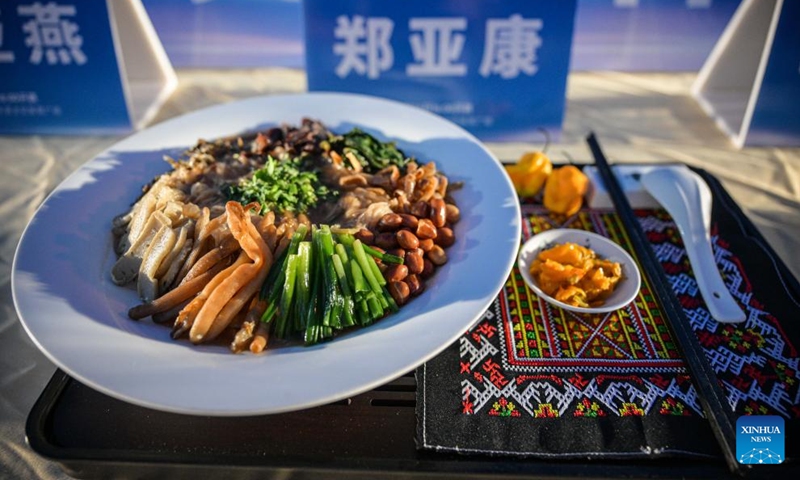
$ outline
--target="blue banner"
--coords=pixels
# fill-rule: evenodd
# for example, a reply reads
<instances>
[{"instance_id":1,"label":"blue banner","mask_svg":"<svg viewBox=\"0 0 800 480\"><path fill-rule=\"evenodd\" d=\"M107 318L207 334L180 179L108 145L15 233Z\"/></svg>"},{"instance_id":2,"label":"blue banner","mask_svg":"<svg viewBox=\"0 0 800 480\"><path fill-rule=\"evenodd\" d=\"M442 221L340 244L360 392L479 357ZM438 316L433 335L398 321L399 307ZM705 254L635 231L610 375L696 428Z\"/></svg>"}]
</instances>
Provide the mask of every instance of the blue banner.
<instances>
[{"instance_id":1,"label":"blue banner","mask_svg":"<svg viewBox=\"0 0 800 480\"><path fill-rule=\"evenodd\" d=\"M539 129L545 129L555 136L560 132L564 111L566 86L576 1L476 0L449 1L425 0L386 1L348 0L341 1L305 0L304 5L306 41L306 63L309 90L351 92L382 96L422 107L450 119L486 141L530 141Z\"/></svg>"},{"instance_id":2,"label":"blue banner","mask_svg":"<svg viewBox=\"0 0 800 480\"><path fill-rule=\"evenodd\" d=\"M95 0L36 1L4 0L0 5L0 133L22 134L27 133L100 133L125 131L131 128L106 2Z\"/></svg>"}]
</instances>

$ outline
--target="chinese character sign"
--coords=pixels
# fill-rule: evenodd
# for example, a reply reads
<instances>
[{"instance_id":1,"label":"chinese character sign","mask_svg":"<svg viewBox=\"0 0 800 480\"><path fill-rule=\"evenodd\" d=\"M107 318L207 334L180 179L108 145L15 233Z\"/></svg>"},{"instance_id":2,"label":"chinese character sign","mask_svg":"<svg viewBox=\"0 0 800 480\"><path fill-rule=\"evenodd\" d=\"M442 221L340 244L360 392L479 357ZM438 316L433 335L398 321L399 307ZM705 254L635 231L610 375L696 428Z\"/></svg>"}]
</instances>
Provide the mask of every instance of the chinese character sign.
<instances>
[{"instance_id":1,"label":"chinese character sign","mask_svg":"<svg viewBox=\"0 0 800 480\"><path fill-rule=\"evenodd\" d=\"M406 66L406 74L410 76L465 76L467 72L466 64L457 62L461 56L466 39L465 32L468 21L462 17L455 18L414 18L409 21L409 28L412 32L409 37L409 41L415 62Z\"/></svg>"},{"instance_id":2,"label":"chinese character sign","mask_svg":"<svg viewBox=\"0 0 800 480\"><path fill-rule=\"evenodd\" d=\"M383 96L419 106L450 119L484 139L497 141L530 140L536 130L545 129L556 135L561 129L576 1L555 2L515 0L497 1L465 0L460 2L411 0L378 2L306 0L304 6L306 25L306 64L310 90L342 91Z\"/></svg>"},{"instance_id":3,"label":"chinese character sign","mask_svg":"<svg viewBox=\"0 0 800 480\"><path fill-rule=\"evenodd\" d=\"M3 33L2 14L2 10L0 10L0 63L13 63L15 59L14 51L3 50Z\"/></svg>"},{"instance_id":4,"label":"chinese character sign","mask_svg":"<svg viewBox=\"0 0 800 480\"><path fill-rule=\"evenodd\" d=\"M504 78L513 78L522 73L532 76L537 72L536 59L536 51L541 45L541 39L538 34L542 27L542 19L524 19L517 15L513 15L508 20L502 19L487 19L487 31L482 63L480 69L480 74L485 77L495 73Z\"/></svg>"},{"instance_id":5,"label":"chinese character sign","mask_svg":"<svg viewBox=\"0 0 800 480\"><path fill-rule=\"evenodd\" d=\"M17 13L21 16L32 18L24 23L22 29L26 33L25 44L31 49L30 62L34 64L40 64L44 56L48 64L53 65L58 63L67 64L74 62L80 65L84 64L87 60L80 48L82 44L82 39L78 34L78 26L75 22L67 19L75 17L76 9L74 5L60 5L52 2L47 4L35 3L27 5L20 5L17 9Z\"/></svg>"},{"instance_id":6,"label":"chinese character sign","mask_svg":"<svg viewBox=\"0 0 800 480\"><path fill-rule=\"evenodd\" d=\"M123 131L129 129L131 124L128 113L108 10L106 2L97 0L4 0L0 5L0 133L71 133L81 131Z\"/></svg>"}]
</instances>

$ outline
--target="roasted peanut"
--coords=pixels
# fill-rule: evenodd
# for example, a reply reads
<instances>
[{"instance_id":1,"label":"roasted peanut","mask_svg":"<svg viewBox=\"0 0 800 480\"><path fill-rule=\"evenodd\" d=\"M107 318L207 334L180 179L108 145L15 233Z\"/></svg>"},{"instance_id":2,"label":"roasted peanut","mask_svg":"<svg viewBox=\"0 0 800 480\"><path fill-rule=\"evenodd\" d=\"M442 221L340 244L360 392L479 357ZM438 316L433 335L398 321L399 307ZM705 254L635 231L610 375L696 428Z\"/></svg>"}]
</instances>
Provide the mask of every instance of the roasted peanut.
<instances>
[{"instance_id":1,"label":"roasted peanut","mask_svg":"<svg viewBox=\"0 0 800 480\"><path fill-rule=\"evenodd\" d=\"M395 233L391 232L383 232L375 236L375 245L382 248L386 250L392 249L397 247L398 245Z\"/></svg>"},{"instance_id":2,"label":"roasted peanut","mask_svg":"<svg viewBox=\"0 0 800 480\"><path fill-rule=\"evenodd\" d=\"M430 219L426 218L420 218L418 224L416 231L416 236L420 239L434 239L437 235L437 228Z\"/></svg>"},{"instance_id":3,"label":"roasted peanut","mask_svg":"<svg viewBox=\"0 0 800 480\"><path fill-rule=\"evenodd\" d=\"M410 290L409 285L404 282L400 281L393 282L389 282L388 289L393 298L398 305L404 305L407 301L410 296Z\"/></svg>"},{"instance_id":4,"label":"roasted peanut","mask_svg":"<svg viewBox=\"0 0 800 480\"><path fill-rule=\"evenodd\" d=\"M377 221L377 227L379 231L383 232L390 231L394 231L401 227L403 221L400 215L393 213L388 213Z\"/></svg>"},{"instance_id":5,"label":"roasted peanut","mask_svg":"<svg viewBox=\"0 0 800 480\"><path fill-rule=\"evenodd\" d=\"M405 278L404 282L409 286L410 294L412 296L416 296L420 294L424 291L424 284L416 274L410 274Z\"/></svg>"},{"instance_id":6,"label":"roasted peanut","mask_svg":"<svg viewBox=\"0 0 800 480\"><path fill-rule=\"evenodd\" d=\"M425 252L429 251L433 248L435 240L431 239L424 239L419 241L419 248ZM438 239L438 234L437 237Z\"/></svg>"},{"instance_id":7,"label":"roasted peanut","mask_svg":"<svg viewBox=\"0 0 800 480\"><path fill-rule=\"evenodd\" d=\"M420 249L406 251L404 263L408 268L408 271L413 274L419 274L423 272L424 266L423 251Z\"/></svg>"},{"instance_id":8,"label":"roasted peanut","mask_svg":"<svg viewBox=\"0 0 800 480\"><path fill-rule=\"evenodd\" d=\"M411 231L407 230L400 230L395 233L397 243L403 248L407 250L412 250L418 248L419 244L419 239Z\"/></svg>"},{"instance_id":9,"label":"roasted peanut","mask_svg":"<svg viewBox=\"0 0 800 480\"><path fill-rule=\"evenodd\" d=\"M415 216L421 219L423 218L427 218L429 213L429 207L428 203L420 200L412 204L410 213Z\"/></svg>"},{"instance_id":10,"label":"roasted peanut","mask_svg":"<svg viewBox=\"0 0 800 480\"><path fill-rule=\"evenodd\" d=\"M403 264L396 264L388 267L384 273L384 278L389 282L403 281L408 275L408 267Z\"/></svg>"},{"instance_id":11,"label":"roasted peanut","mask_svg":"<svg viewBox=\"0 0 800 480\"><path fill-rule=\"evenodd\" d=\"M439 245L435 245L432 250L426 253L427 257L434 265L441 266L447 262L447 255L443 248Z\"/></svg>"},{"instance_id":12,"label":"roasted peanut","mask_svg":"<svg viewBox=\"0 0 800 480\"><path fill-rule=\"evenodd\" d=\"M401 227L411 229L412 231L417 229L418 223L418 218L413 215L404 213L399 215L401 217L402 221Z\"/></svg>"},{"instance_id":13,"label":"roasted peanut","mask_svg":"<svg viewBox=\"0 0 800 480\"><path fill-rule=\"evenodd\" d=\"M436 240L435 238L434 241L436 244L446 248L453 245L455 242L455 238L454 233L452 229L448 227L442 227L438 229Z\"/></svg>"},{"instance_id":14,"label":"roasted peanut","mask_svg":"<svg viewBox=\"0 0 800 480\"><path fill-rule=\"evenodd\" d=\"M363 243L367 245L373 245L375 241L375 236L371 230L364 228L355 233L355 238L359 239Z\"/></svg>"},{"instance_id":15,"label":"roasted peanut","mask_svg":"<svg viewBox=\"0 0 800 480\"><path fill-rule=\"evenodd\" d=\"M457 223L460 219L460 211L456 205L452 204L446 204L445 211L446 223L453 224Z\"/></svg>"},{"instance_id":16,"label":"roasted peanut","mask_svg":"<svg viewBox=\"0 0 800 480\"><path fill-rule=\"evenodd\" d=\"M427 258L423 258L423 270L419 274L421 278L426 279L432 276L435 271L435 265Z\"/></svg>"},{"instance_id":17,"label":"roasted peanut","mask_svg":"<svg viewBox=\"0 0 800 480\"><path fill-rule=\"evenodd\" d=\"M446 220L446 205L443 199L439 198L432 198L430 201L430 210L429 217L433 223L437 228L445 226Z\"/></svg>"}]
</instances>

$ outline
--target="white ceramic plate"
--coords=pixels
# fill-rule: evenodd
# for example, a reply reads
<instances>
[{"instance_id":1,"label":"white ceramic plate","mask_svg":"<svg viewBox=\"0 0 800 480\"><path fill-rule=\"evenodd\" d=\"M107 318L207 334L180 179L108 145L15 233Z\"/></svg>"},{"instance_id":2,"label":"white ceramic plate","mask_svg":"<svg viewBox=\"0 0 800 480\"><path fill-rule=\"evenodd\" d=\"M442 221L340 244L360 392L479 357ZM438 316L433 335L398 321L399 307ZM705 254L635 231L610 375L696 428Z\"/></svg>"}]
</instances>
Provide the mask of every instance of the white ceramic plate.
<instances>
[{"instance_id":1,"label":"white ceramic plate","mask_svg":"<svg viewBox=\"0 0 800 480\"><path fill-rule=\"evenodd\" d=\"M439 353L475 322L499 292L513 265L520 239L520 212L514 191L499 162L472 135L440 117L400 103L357 95L308 94L256 98L209 108L177 118L132 135L91 160L63 182L41 206L23 234L15 256L12 277L13 299L26 331L48 358L74 378L111 396L143 406L179 413L225 416L274 413L311 407L361 393L402 375ZM263 129L285 122L297 125L304 116L319 119L335 132L343 132L357 126L386 140L396 140L399 147L422 161L434 160L452 181L464 181L464 188L455 194L463 218L456 226L457 243L448 249L449 262L439 270L424 293L394 314L367 328L343 335L330 342L311 347L295 346L272 349L261 355L228 353L226 346L193 346L187 341L171 341L168 328L148 321L128 320L127 310L139 302L133 290L115 286L108 277L114 258L110 228L112 217L127 210L149 179L168 170L163 154L176 155L197 141Z\"/></svg>"},{"instance_id":2,"label":"white ceramic plate","mask_svg":"<svg viewBox=\"0 0 800 480\"><path fill-rule=\"evenodd\" d=\"M518 258L518 266L525 282L535 293L549 303L568 310L587 314L608 312L621 308L633 301L640 289L641 275L633 258L618 245L606 237L590 232L574 229L553 229L534 235L521 247ZM530 273L530 266L541 251L566 242L571 242L592 249L601 258L620 263L622 268L622 278L614 291L601 306L592 308L577 307L559 301L543 292L532 277Z\"/></svg>"}]
</instances>

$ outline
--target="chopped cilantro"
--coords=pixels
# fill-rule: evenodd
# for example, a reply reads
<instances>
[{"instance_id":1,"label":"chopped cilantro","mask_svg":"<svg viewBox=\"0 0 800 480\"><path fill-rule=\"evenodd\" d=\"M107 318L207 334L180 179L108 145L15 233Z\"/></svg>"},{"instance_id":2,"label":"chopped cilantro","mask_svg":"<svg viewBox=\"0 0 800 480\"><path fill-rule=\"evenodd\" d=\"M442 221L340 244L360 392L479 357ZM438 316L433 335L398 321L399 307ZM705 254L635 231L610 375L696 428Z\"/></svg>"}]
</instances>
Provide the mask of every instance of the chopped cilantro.
<instances>
[{"instance_id":1,"label":"chopped cilantro","mask_svg":"<svg viewBox=\"0 0 800 480\"><path fill-rule=\"evenodd\" d=\"M318 202L335 196L337 192L331 190L320 182L316 172L301 169L302 159L295 159L277 160L272 157L268 157L263 167L253 173L251 178L243 180L237 185L231 185L227 190L227 195L229 199L245 204L252 202L258 202L261 206L260 215L272 210L278 213L289 212L304 213L316 206Z\"/></svg>"}]
</instances>

